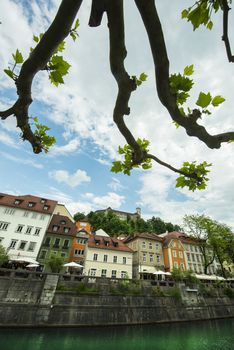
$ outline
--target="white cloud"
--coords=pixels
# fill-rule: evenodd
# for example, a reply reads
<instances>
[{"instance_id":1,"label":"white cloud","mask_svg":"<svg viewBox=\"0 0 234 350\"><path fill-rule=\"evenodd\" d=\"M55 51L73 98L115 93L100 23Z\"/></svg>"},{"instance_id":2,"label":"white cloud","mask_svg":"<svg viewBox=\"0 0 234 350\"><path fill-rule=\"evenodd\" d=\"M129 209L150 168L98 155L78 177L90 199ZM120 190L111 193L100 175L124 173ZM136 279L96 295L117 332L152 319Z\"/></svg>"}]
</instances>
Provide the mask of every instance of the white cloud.
<instances>
[{"instance_id":1,"label":"white cloud","mask_svg":"<svg viewBox=\"0 0 234 350\"><path fill-rule=\"evenodd\" d=\"M28 165L38 169L42 169L43 167L43 165L39 163L34 161L35 160L29 159L27 157L27 159L20 157L14 156L8 153L4 152L0 152L0 155L5 158L10 160L11 161L25 165Z\"/></svg>"},{"instance_id":2,"label":"white cloud","mask_svg":"<svg viewBox=\"0 0 234 350\"><path fill-rule=\"evenodd\" d=\"M1 142L7 146L14 148L19 148L19 144L17 143L16 142L10 135L5 132L1 132L0 130L0 142Z\"/></svg>"},{"instance_id":3,"label":"white cloud","mask_svg":"<svg viewBox=\"0 0 234 350\"><path fill-rule=\"evenodd\" d=\"M124 189L124 187L117 178L112 177L112 181L108 184L108 188L109 186L112 190L116 191L120 191Z\"/></svg>"},{"instance_id":4,"label":"white cloud","mask_svg":"<svg viewBox=\"0 0 234 350\"><path fill-rule=\"evenodd\" d=\"M76 187L85 182L90 182L91 180L91 178L87 175L86 171L84 171L79 169L73 174L69 174L69 172L65 170L56 170L49 172L49 176L53 179L60 183L65 183L69 186L73 188L74 187Z\"/></svg>"},{"instance_id":5,"label":"white cloud","mask_svg":"<svg viewBox=\"0 0 234 350\"><path fill-rule=\"evenodd\" d=\"M79 140L78 139L75 139L71 140L66 144L62 146L54 145L56 146L51 147L49 151L49 155L52 156L68 155L75 152L78 148L80 144Z\"/></svg>"}]
</instances>

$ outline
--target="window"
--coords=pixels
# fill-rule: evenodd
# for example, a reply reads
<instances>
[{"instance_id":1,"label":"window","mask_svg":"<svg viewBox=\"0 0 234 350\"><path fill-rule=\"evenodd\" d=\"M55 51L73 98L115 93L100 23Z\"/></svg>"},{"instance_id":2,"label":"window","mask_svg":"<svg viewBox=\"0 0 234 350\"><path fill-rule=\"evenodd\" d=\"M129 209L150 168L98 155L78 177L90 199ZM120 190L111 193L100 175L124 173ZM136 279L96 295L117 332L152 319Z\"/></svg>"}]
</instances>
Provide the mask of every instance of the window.
<instances>
[{"instance_id":1,"label":"window","mask_svg":"<svg viewBox=\"0 0 234 350\"><path fill-rule=\"evenodd\" d=\"M108 258L108 256L106 255L104 255L103 260L105 262L107 262Z\"/></svg>"},{"instance_id":2,"label":"window","mask_svg":"<svg viewBox=\"0 0 234 350\"><path fill-rule=\"evenodd\" d=\"M5 222L0 222L0 230L7 230L7 229L9 225L9 223Z\"/></svg>"},{"instance_id":3,"label":"window","mask_svg":"<svg viewBox=\"0 0 234 350\"><path fill-rule=\"evenodd\" d=\"M38 215L37 213L33 213L32 216L33 219L36 219Z\"/></svg>"},{"instance_id":4,"label":"window","mask_svg":"<svg viewBox=\"0 0 234 350\"><path fill-rule=\"evenodd\" d=\"M24 226L25 225L19 224L16 230L16 232L21 233Z\"/></svg>"},{"instance_id":5,"label":"window","mask_svg":"<svg viewBox=\"0 0 234 350\"><path fill-rule=\"evenodd\" d=\"M190 250L193 251L194 250L192 245L190 245Z\"/></svg>"},{"instance_id":6,"label":"window","mask_svg":"<svg viewBox=\"0 0 234 350\"><path fill-rule=\"evenodd\" d=\"M35 228L35 230L34 235L38 236L41 230L41 228Z\"/></svg>"},{"instance_id":7,"label":"window","mask_svg":"<svg viewBox=\"0 0 234 350\"><path fill-rule=\"evenodd\" d=\"M30 208L35 206L36 203L32 202L29 202L28 204L28 208L29 206Z\"/></svg>"},{"instance_id":8,"label":"window","mask_svg":"<svg viewBox=\"0 0 234 350\"><path fill-rule=\"evenodd\" d=\"M84 250L80 250L76 249L75 248L74 253L75 256L84 255Z\"/></svg>"},{"instance_id":9,"label":"window","mask_svg":"<svg viewBox=\"0 0 234 350\"><path fill-rule=\"evenodd\" d=\"M56 238L54 242L54 243L53 247L58 248L59 248L60 240L60 238Z\"/></svg>"},{"instance_id":10,"label":"window","mask_svg":"<svg viewBox=\"0 0 234 350\"><path fill-rule=\"evenodd\" d=\"M156 255L156 259L157 263L160 263L160 255Z\"/></svg>"},{"instance_id":11,"label":"window","mask_svg":"<svg viewBox=\"0 0 234 350\"><path fill-rule=\"evenodd\" d=\"M67 240L64 240L63 248L68 248L69 246L69 240L65 239Z\"/></svg>"},{"instance_id":12,"label":"window","mask_svg":"<svg viewBox=\"0 0 234 350\"><path fill-rule=\"evenodd\" d=\"M143 262L146 262L146 253L143 253Z\"/></svg>"},{"instance_id":13,"label":"window","mask_svg":"<svg viewBox=\"0 0 234 350\"><path fill-rule=\"evenodd\" d=\"M126 257L123 257L123 264L126 264Z\"/></svg>"},{"instance_id":14,"label":"window","mask_svg":"<svg viewBox=\"0 0 234 350\"><path fill-rule=\"evenodd\" d=\"M20 250L24 250L27 243L26 241L21 241L18 248Z\"/></svg>"},{"instance_id":15,"label":"window","mask_svg":"<svg viewBox=\"0 0 234 350\"><path fill-rule=\"evenodd\" d=\"M15 209L7 208L5 208L4 213L6 214L13 215L15 211Z\"/></svg>"},{"instance_id":16,"label":"window","mask_svg":"<svg viewBox=\"0 0 234 350\"><path fill-rule=\"evenodd\" d=\"M197 262L200 262L200 257L201 256L197 255L196 254Z\"/></svg>"},{"instance_id":17,"label":"window","mask_svg":"<svg viewBox=\"0 0 234 350\"><path fill-rule=\"evenodd\" d=\"M93 276L97 275L96 274L96 269L93 269L93 267L90 271L90 275Z\"/></svg>"},{"instance_id":18,"label":"window","mask_svg":"<svg viewBox=\"0 0 234 350\"><path fill-rule=\"evenodd\" d=\"M63 258L67 255L66 254L65 252L61 252L60 256L61 254L61 258L62 256Z\"/></svg>"},{"instance_id":19,"label":"window","mask_svg":"<svg viewBox=\"0 0 234 350\"><path fill-rule=\"evenodd\" d=\"M64 227L64 232L67 233L70 231L70 228L66 227Z\"/></svg>"},{"instance_id":20,"label":"window","mask_svg":"<svg viewBox=\"0 0 234 350\"><path fill-rule=\"evenodd\" d=\"M53 225L52 230L53 232L57 232L59 228L59 226L55 225Z\"/></svg>"},{"instance_id":21,"label":"window","mask_svg":"<svg viewBox=\"0 0 234 350\"><path fill-rule=\"evenodd\" d=\"M150 262L153 262L154 260L153 254L150 254Z\"/></svg>"},{"instance_id":22,"label":"window","mask_svg":"<svg viewBox=\"0 0 234 350\"><path fill-rule=\"evenodd\" d=\"M40 259L45 259L47 251L46 250L42 250L40 254Z\"/></svg>"},{"instance_id":23,"label":"window","mask_svg":"<svg viewBox=\"0 0 234 350\"><path fill-rule=\"evenodd\" d=\"M49 237L47 237L44 242L45 247L46 246L50 246L50 244L51 238Z\"/></svg>"},{"instance_id":24,"label":"window","mask_svg":"<svg viewBox=\"0 0 234 350\"><path fill-rule=\"evenodd\" d=\"M149 249L152 249L152 244L153 243L149 242Z\"/></svg>"},{"instance_id":25,"label":"window","mask_svg":"<svg viewBox=\"0 0 234 350\"><path fill-rule=\"evenodd\" d=\"M45 219L45 215L42 214L40 217L40 220L44 220Z\"/></svg>"},{"instance_id":26,"label":"window","mask_svg":"<svg viewBox=\"0 0 234 350\"><path fill-rule=\"evenodd\" d=\"M179 252L179 257L182 258L183 258L183 254L180 250Z\"/></svg>"},{"instance_id":27,"label":"window","mask_svg":"<svg viewBox=\"0 0 234 350\"><path fill-rule=\"evenodd\" d=\"M46 210L50 209L49 208L49 206L48 205L44 205L43 209Z\"/></svg>"},{"instance_id":28,"label":"window","mask_svg":"<svg viewBox=\"0 0 234 350\"><path fill-rule=\"evenodd\" d=\"M27 234L31 234L31 232L33 228L32 226L28 226L25 233Z\"/></svg>"},{"instance_id":29,"label":"window","mask_svg":"<svg viewBox=\"0 0 234 350\"><path fill-rule=\"evenodd\" d=\"M24 211L24 212L23 216L26 217L28 217L29 213L28 211Z\"/></svg>"},{"instance_id":30,"label":"window","mask_svg":"<svg viewBox=\"0 0 234 350\"><path fill-rule=\"evenodd\" d=\"M60 224L65 225L66 225L66 221L65 220L61 220L60 223Z\"/></svg>"},{"instance_id":31,"label":"window","mask_svg":"<svg viewBox=\"0 0 234 350\"><path fill-rule=\"evenodd\" d=\"M172 253L173 257L177 257L177 252L174 250L172 250Z\"/></svg>"},{"instance_id":32,"label":"window","mask_svg":"<svg viewBox=\"0 0 234 350\"><path fill-rule=\"evenodd\" d=\"M190 262L190 253L187 253L187 258Z\"/></svg>"},{"instance_id":33,"label":"window","mask_svg":"<svg viewBox=\"0 0 234 350\"><path fill-rule=\"evenodd\" d=\"M184 270L184 264L182 262L180 265L181 270Z\"/></svg>"},{"instance_id":34,"label":"window","mask_svg":"<svg viewBox=\"0 0 234 350\"><path fill-rule=\"evenodd\" d=\"M93 260L96 261L97 261L98 255L99 254L94 254L93 256Z\"/></svg>"},{"instance_id":35,"label":"window","mask_svg":"<svg viewBox=\"0 0 234 350\"><path fill-rule=\"evenodd\" d=\"M107 270L106 269L102 269L101 273L101 277L106 277L107 274Z\"/></svg>"},{"instance_id":36,"label":"window","mask_svg":"<svg viewBox=\"0 0 234 350\"><path fill-rule=\"evenodd\" d=\"M46 199L43 198L39 201L43 204L46 203Z\"/></svg>"},{"instance_id":37,"label":"window","mask_svg":"<svg viewBox=\"0 0 234 350\"><path fill-rule=\"evenodd\" d=\"M178 263L176 262L174 262L173 266L175 267L173 268L178 268Z\"/></svg>"},{"instance_id":38,"label":"window","mask_svg":"<svg viewBox=\"0 0 234 350\"><path fill-rule=\"evenodd\" d=\"M121 278L127 278L127 272L125 271L121 271Z\"/></svg>"},{"instance_id":39,"label":"window","mask_svg":"<svg viewBox=\"0 0 234 350\"><path fill-rule=\"evenodd\" d=\"M21 200L15 199L14 203L15 205L19 205L21 202Z\"/></svg>"},{"instance_id":40,"label":"window","mask_svg":"<svg viewBox=\"0 0 234 350\"><path fill-rule=\"evenodd\" d=\"M146 247L146 242L142 242L142 248L145 249Z\"/></svg>"},{"instance_id":41,"label":"window","mask_svg":"<svg viewBox=\"0 0 234 350\"><path fill-rule=\"evenodd\" d=\"M192 258L192 261L196 262L195 261L195 257L193 253L191 254Z\"/></svg>"},{"instance_id":42,"label":"window","mask_svg":"<svg viewBox=\"0 0 234 350\"><path fill-rule=\"evenodd\" d=\"M117 272L116 270L112 270L111 277L112 278L116 278Z\"/></svg>"},{"instance_id":43,"label":"window","mask_svg":"<svg viewBox=\"0 0 234 350\"><path fill-rule=\"evenodd\" d=\"M36 246L36 242L30 242L29 244L28 251L34 251Z\"/></svg>"},{"instance_id":44,"label":"window","mask_svg":"<svg viewBox=\"0 0 234 350\"><path fill-rule=\"evenodd\" d=\"M113 256L113 263L117 263L117 256Z\"/></svg>"},{"instance_id":45,"label":"window","mask_svg":"<svg viewBox=\"0 0 234 350\"><path fill-rule=\"evenodd\" d=\"M15 248L17 241L17 240L12 239L10 245L9 244L9 249L15 249Z\"/></svg>"},{"instance_id":46,"label":"window","mask_svg":"<svg viewBox=\"0 0 234 350\"><path fill-rule=\"evenodd\" d=\"M159 250L159 243L156 243L156 250Z\"/></svg>"}]
</instances>

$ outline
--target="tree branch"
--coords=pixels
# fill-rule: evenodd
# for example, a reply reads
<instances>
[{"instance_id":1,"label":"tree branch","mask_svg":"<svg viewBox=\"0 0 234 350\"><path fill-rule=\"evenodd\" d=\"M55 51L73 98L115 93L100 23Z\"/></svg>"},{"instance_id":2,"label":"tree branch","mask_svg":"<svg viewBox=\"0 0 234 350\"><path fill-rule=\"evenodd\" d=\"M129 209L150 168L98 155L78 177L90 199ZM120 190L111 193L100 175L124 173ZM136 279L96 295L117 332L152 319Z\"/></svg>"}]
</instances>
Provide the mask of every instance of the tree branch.
<instances>
[{"instance_id":1,"label":"tree branch","mask_svg":"<svg viewBox=\"0 0 234 350\"><path fill-rule=\"evenodd\" d=\"M187 178L191 178L196 180L198 183L202 181L202 178L197 176L197 175L198 174L194 173L189 174L176 168L175 168L169 164L161 160L157 157L151 154L147 154L146 157L147 158L152 159L159 164L165 167L166 167L174 172L178 173L187 177Z\"/></svg>"},{"instance_id":2,"label":"tree branch","mask_svg":"<svg viewBox=\"0 0 234 350\"><path fill-rule=\"evenodd\" d=\"M180 125L185 128L186 132L189 136L194 136L201 140L211 149L220 148L222 142L227 142L234 139L234 132L230 132L214 135L210 135L205 128L197 123L197 118L186 117L180 113L176 103L176 96L171 93L169 81L169 61L163 33L159 17L158 16L154 0L134 0L142 18L145 28L147 32L150 44L155 67L156 86L159 98L168 111L172 119Z\"/></svg>"},{"instance_id":3,"label":"tree branch","mask_svg":"<svg viewBox=\"0 0 234 350\"><path fill-rule=\"evenodd\" d=\"M31 89L33 80L37 72L44 69L60 42L64 40L69 33L73 22L76 16L82 2L82 0L63 0L59 8L54 20L26 61L23 64L20 71L19 76L16 81L17 93L19 97L15 104L11 108L6 111L0 112L0 118L5 119L11 115L14 114L17 120L17 125L22 131L22 136L23 140L28 140L32 145L34 153L39 153L42 151L43 147L38 137L32 132L29 122L28 110L30 105L32 102Z\"/></svg>"},{"instance_id":4,"label":"tree branch","mask_svg":"<svg viewBox=\"0 0 234 350\"><path fill-rule=\"evenodd\" d=\"M125 45L124 29L123 6L123 0L106 0L106 9L108 21L110 44L110 63L111 71L118 85L118 93L113 115L113 119L122 135L124 136L127 142L134 150L134 162L141 162L143 158L143 153L140 148L134 137L124 122L124 115L129 115L130 111L128 104L131 94L136 88L136 84L134 80L130 78L124 67L124 63L127 53Z\"/></svg>"},{"instance_id":5,"label":"tree branch","mask_svg":"<svg viewBox=\"0 0 234 350\"><path fill-rule=\"evenodd\" d=\"M222 0L223 21L223 34L222 39L224 42L225 43L226 51L229 62L234 62L234 55L232 55L229 39L228 34L228 19L230 7L228 5L227 0Z\"/></svg>"},{"instance_id":6,"label":"tree branch","mask_svg":"<svg viewBox=\"0 0 234 350\"><path fill-rule=\"evenodd\" d=\"M103 15L106 10L106 0L92 0L91 15L90 13L89 26L92 27L96 27L100 25L102 20Z\"/></svg>"}]
</instances>

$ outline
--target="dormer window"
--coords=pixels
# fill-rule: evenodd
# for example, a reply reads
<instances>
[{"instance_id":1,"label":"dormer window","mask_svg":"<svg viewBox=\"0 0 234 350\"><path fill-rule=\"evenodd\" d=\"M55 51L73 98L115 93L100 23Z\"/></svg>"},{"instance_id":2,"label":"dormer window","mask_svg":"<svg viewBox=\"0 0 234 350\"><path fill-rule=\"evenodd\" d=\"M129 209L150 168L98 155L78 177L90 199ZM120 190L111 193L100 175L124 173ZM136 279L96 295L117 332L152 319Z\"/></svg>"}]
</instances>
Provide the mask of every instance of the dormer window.
<instances>
[{"instance_id":1,"label":"dormer window","mask_svg":"<svg viewBox=\"0 0 234 350\"><path fill-rule=\"evenodd\" d=\"M95 240L95 244L98 245L100 244L100 240Z\"/></svg>"},{"instance_id":2,"label":"dormer window","mask_svg":"<svg viewBox=\"0 0 234 350\"><path fill-rule=\"evenodd\" d=\"M53 232L57 232L59 228L59 226L55 225L53 225L52 230Z\"/></svg>"},{"instance_id":3,"label":"dormer window","mask_svg":"<svg viewBox=\"0 0 234 350\"><path fill-rule=\"evenodd\" d=\"M65 220L61 220L60 223L60 224L65 225L66 225L66 221Z\"/></svg>"},{"instance_id":4,"label":"dormer window","mask_svg":"<svg viewBox=\"0 0 234 350\"><path fill-rule=\"evenodd\" d=\"M109 241L104 241L105 246L109 246Z\"/></svg>"},{"instance_id":5,"label":"dormer window","mask_svg":"<svg viewBox=\"0 0 234 350\"><path fill-rule=\"evenodd\" d=\"M118 246L118 242L113 242L114 247L117 247Z\"/></svg>"},{"instance_id":6,"label":"dormer window","mask_svg":"<svg viewBox=\"0 0 234 350\"><path fill-rule=\"evenodd\" d=\"M71 230L70 229L69 227L64 227L64 232L67 233Z\"/></svg>"},{"instance_id":7,"label":"dormer window","mask_svg":"<svg viewBox=\"0 0 234 350\"><path fill-rule=\"evenodd\" d=\"M43 204L46 203L46 199L42 198L40 202Z\"/></svg>"},{"instance_id":8,"label":"dormer window","mask_svg":"<svg viewBox=\"0 0 234 350\"><path fill-rule=\"evenodd\" d=\"M44 205L44 208L42 209L47 210L49 209L49 206L48 205Z\"/></svg>"},{"instance_id":9,"label":"dormer window","mask_svg":"<svg viewBox=\"0 0 234 350\"><path fill-rule=\"evenodd\" d=\"M22 201L17 199L15 199L14 203L15 205L19 205Z\"/></svg>"},{"instance_id":10,"label":"dormer window","mask_svg":"<svg viewBox=\"0 0 234 350\"><path fill-rule=\"evenodd\" d=\"M35 203L33 202L29 202L28 204L28 208L29 206L30 208L35 206Z\"/></svg>"}]
</instances>

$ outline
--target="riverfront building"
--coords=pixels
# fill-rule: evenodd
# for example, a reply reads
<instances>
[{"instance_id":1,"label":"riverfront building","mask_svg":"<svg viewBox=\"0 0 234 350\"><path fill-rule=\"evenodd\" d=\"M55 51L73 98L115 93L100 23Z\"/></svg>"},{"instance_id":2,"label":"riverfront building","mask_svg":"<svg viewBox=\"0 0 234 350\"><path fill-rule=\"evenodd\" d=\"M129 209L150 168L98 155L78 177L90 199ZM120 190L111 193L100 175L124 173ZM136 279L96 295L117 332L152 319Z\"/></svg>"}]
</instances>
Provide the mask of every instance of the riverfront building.
<instances>
[{"instance_id":1,"label":"riverfront building","mask_svg":"<svg viewBox=\"0 0 234 350\"><path fill-rule=\"evenodd\" d=\"M25 258L29 263L30 259L35 260L37 256L47 228L52 215L56 206L57 201L30 195L18 196L0 193L0 242L7 252L11 260L17 260L21 259L23 262Z\"/></svg>"},{"instance_id":2,"label":"riverfront building","mask_svg":"<svg viewBox=\"0 0 234 350\"><path fill-rule=\"evenodd\" d=\"M90 235L88 240L86 253L85 258L85 264L84 271L85 275L114 278L132 278L132 259L133 251L126 245L122 241L112 237L110 237L106 234L104 235Z\"/></svg>"},{"instance_id":3,"label":"riverfront building","mask_svg":"<svg viewBox=\"0 0 234 350\"><path fill-rule=\"evenodd\" d=\"M133 250L133 278L142 279L147 278L147 274L148 275L152 274L158 270L164 270L164 263L162 245L162 239L157 234L151 233L138 233L133 236L129 236L124 242L127 246Z\"/></svg>"},{"instance_id":4,"label":"riverfront building","mask_svg":"<svg viewBox=\"0 0 234 350\"><path fill-rule=\"evenodd\" d=\"M60 215L53 215L42 244L38 257L38 261L40 262L41 266L45 271L49 270L47 263L51 256L55 255L63 258L65 263L70 261L70 258L73 240L76 235L76 227L75 223L71 221L69 217Z\"/></svg>"}]
</instances>

